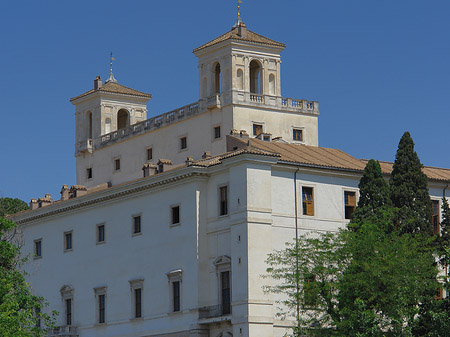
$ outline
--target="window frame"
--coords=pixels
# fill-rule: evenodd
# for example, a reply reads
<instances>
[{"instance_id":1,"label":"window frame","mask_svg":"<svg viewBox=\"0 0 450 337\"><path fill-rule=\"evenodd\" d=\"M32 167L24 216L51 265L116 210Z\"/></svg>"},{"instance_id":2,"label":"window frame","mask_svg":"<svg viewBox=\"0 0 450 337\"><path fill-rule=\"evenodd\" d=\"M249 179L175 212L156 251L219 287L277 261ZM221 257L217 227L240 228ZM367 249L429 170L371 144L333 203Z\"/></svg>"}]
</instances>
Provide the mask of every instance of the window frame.
<instances>
[{"instance_id":1,"label":"window frame","mask_svg":"<svg viewBox=\"0 0 450 337\"><path fill-rule=\"evenodd\" d=\"M302 186L301 190L302 210L302 215L305 216L313 216L315 215L315 211L314 192L314 187L312 186ZM310 189L311 191L311 200L305 200L304 197L304 189ZM309 208L308 204L310 204Z\"/></svg>"},{"instance_id":2,"label":"window frame","mask_svg":"<svg viewBox=\"0 0 450 337\"><path fill-rule=\"evenodd\" d=\"M221 130L221 126L220 125L217 125L213 126L213 140L218 140L222 138Z\"/></svg>"},{"instance_id":3,"label":"window frame","mask_svg":"<svg viewBox=\"0 0 450 337\"><path fill-rule=\"evenodd\" d=\"M170 226L172 227L181 225L181 205L179 204L175 204L170 206ZM177 220L174 217L174 209L177 209L178 207L178 222L174 222L174 220Z\"/></svg>"},{"instance_id":4,"label":"window frame","mask_svg":"<svg viewBox=\"0 0 450 337\"><path fill-rule=\"evenodd\" d=\"M188 147L187 139L187 135L183 135L179 137L179 150L180 152L185 151L187 151Z\"/></svg>"},{"instance_id":5,"label":"window frame","mask_svg":"<svg viewBox=\"0 0 450 337\"><path fill-rule=\"evenodd\" d=\"M153 160L153 146L150 146L146 148L146 159L147 161L152 160Z\"/></svg>"},{"instance_id":6,"label":"window frame","mask_svg":"<svg viewBox=\"0 0 450 337\"><path fill-rule=\"evenodd\" d=\"M87 176L87 180L93 179L93 171L92 167L88 167L86 170Z\"/></svg>"},{"instance_id":7,"label":"window frame","mask_svg":"<svg viewBox=\"0 0 450 337\"><path fill-rule=\"evenodd\" d=\"M229 189L227 184L223 185L219 185L218 188L218 211L219 217L223 217L229 215ZM223 201L222 198L222 189L225 189L226 193L225 197L227 199ZM222 208L223 204L221 203L225 202L224 207L225 205L225 210Z\"/></svg>"},{"instance_id":8,"label":"window frame","mask_svg":"<svg viewBox=\"0 0 450 337\"><path fill-rule=\"evenodd\" d=\"M42 243L43 239L41 238L33 240L33 257L34 259L38 259L42 258Z\"/></svg>"},{"instance_id":9,"label":"window frame","mask_svg":"<svg viewBox=\"0 0 450 337\"><path fill-rule=\"evenodd\" d=\"M73 230L68 231L64 232L63 238L64 252L68 252L73 250ZM67 241L68 237L70 237L70 247L68 247L68 241L69 243L68 239Z\"/></svg>"},{"instance_id":10,"label":"window frame","mask_svg":"<svg viewBox=\"0 0 450 337\"><path fill-rule=\"evenodd\" d=\"M131 320L139 320L144 318L144 298L143 294L144 288L144 280L145 279L141 278L140 279L136 279L132 280L129 281L130 286L131 300ZM138 314L137 290L140 290L140 302L139 311L140 315L138 317L137 313Z\"/></svg>"},{"instance_id":11,"label":"window frame","mask_svg":"<svg viewBox=\"0 0 450 337\"><path fill-rule=\"evenodd\" d=\"M61 287L60 291L62 300L64 304L64 313L66 325L72 325L74 321L74 308L73 303L74 295L73 297L74 290L71 286L67 285L65 285ZM67 310L68 308L67 304L70 299L70 310ZM70 317L70 321L69 323L69 319Z\"/></svg>"},{"instance_id":12,"label":"window frame","mask_svg":"<svg viewBox=\"0 0 450 337\"><path fill-rule=\"evenodd\" d=\"M264 123L260 122L252 121L251 127L252 133L252 135L256 137L262 133L266 132L265 131L265 127ZM260 126L261 128L261 132L259 133L255 133L255 126Z\"/></svg>"},{"instance_id":13,"label":"window frame","mask_svg":"<svg viewBox=\"0 0 450 337\"><path fill-rule=\"evenodd\" d=\"M434 199L431 200L432 204L432 218L433 234L436 235L440 236L441 228L440 229L441 213L441 209L440 200ZM437 205L436 209L436 213L435 210L435 205Z\"/></svg>"},{"instance_id":14,"label":"window frame","mask_svg":"<svg viewBox=\"0 0 450 337\"><path fill-rule=\"evenodd\" d=\"M106 241L106 234L105 223L101 223L96 225L96 244L104 244ZM102 240L100 240L100 227L103 227Z\"/></svg>"},{"instance_id":15,"label":"window frame","mask_svg":"<svg viewBox=\"0 0 450 337\"><path fill-rule=\"evenodd\" d=\"M106 286L102 286L100 287L94 288L94 292L96 301L95 300L96 314L96 325L102 325L106 324L107 320L107 288ZM103 303L103 309L102 306L102 301Z\"/></svg>"},{"instance_id":16,"label":"window frame","mask_svg":"<svg viewBox=\"0 0 450 337\"><path fill-rule=\"evenodd\" d=\"M135 213L137 214L133 214L131 218L131 228L132 236L142 235L142 213ZM136 219L139 218L139 231L136 231Z\"/></svg>"},{"instance_id":17,"label":"window frame","mask_svg":"<svg viewBox=\"0 0 450 337\"><path fill-rule=\"evenodd\" d=\"M292 140L295 142L303 143L304 141L304 127L297 127L293 126L291 136L292 134ZM301 139L296 139L295 136L296 131L300 132Z\"/></svg>"},{"instance_id":18,"label":"window frame","mask_svg":"<svg viewBox=\"0 0 450 337\"><path fill-rule=\"evenodd\" d=\"M343 192L343 196L344 214L344 219L347 220L351 220L352 217L357 206L357 202L358 194L356 190L352 190L346 189ZM354 197L354 205L347 204L346 201L346 194L349 194L347 193L352 193ZM347 217L347 207L353 207L350 217Z\"/></svg>"},{"instance_id":19,"label":"window frame","mask_svg":"<svg viewBox=\"0 0 450 337\"><path fill-rule=\"evenodd\" d=\"M169 313L174 314L180 313L183 311L182 302L182 276L183 272L181 269L177 269L170 272L165 275L168 277L169 290L170 294ZM178 284L178 296L175 296L175 284ZM175 303L176 299L178 299L178 303Z\"/></svg>"},{"instance_id":20,"label":"window frame","mask_svg":"<svg viewBox=\"0 0 450 337\"><path fill-rule=\"evenodd\" d=\"M114 157L113 160L113 172L120 172L121 170L121 158L119 157Z\"/></svg>"}]
</instances>

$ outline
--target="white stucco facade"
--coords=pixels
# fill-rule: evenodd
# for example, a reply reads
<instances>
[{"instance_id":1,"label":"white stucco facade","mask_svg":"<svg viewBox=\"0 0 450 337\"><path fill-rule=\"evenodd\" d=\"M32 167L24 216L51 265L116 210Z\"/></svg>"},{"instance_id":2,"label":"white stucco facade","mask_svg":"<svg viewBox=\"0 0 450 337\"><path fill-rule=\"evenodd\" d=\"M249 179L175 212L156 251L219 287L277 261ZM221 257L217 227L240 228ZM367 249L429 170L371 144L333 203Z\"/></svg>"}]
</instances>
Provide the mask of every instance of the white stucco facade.
<instances>
[{"instance_id":1,"label":"white stucco facade","mask_svg":"<svg viewBox=\"0 0 450 337\"><path fill-rule=\"evenodd\" d=\"M71 100L75 106L76 132L77 184L84 186L63 187L60 202L45 202L13 217L23 232L23 255L31 258L25 266L33 292L49 301L48 311L57 310L59 314L54 335L88 337L94 336L135 337L154 336L177 337L282 337L293 322L278 320L274 295L265 293L263 287L272 281L261 277L266 272L266 256L294 238L296 222L301 233L309 231L335 231L346 225L345 194L350 193L358 199L358 185L364 165L357 159L338 151L318 148L318 103L281 97L280 58L283 45L236 26L232 31L193 51L199 58L200 100L194 103L148 120L146 105L151 96L112 82L102 83L97 78L94 89ZM430 179L430 192L433 200L439 201L446 186L445 180ZM297 152L302 147L312 158L334 154L322 163ZM311 192L308 212L303 207L304 189ZM142 167L152 162L152 172L144 177ZM263 144L282 144L279 154L276 146L265 150ZM172 161L162 169L156 166L161 159ZM255 124L261 140L255 141ZM260 85L255 93L255 78ZM335 165L333 157L342 161Z\"/></svg>"}]
</instances>

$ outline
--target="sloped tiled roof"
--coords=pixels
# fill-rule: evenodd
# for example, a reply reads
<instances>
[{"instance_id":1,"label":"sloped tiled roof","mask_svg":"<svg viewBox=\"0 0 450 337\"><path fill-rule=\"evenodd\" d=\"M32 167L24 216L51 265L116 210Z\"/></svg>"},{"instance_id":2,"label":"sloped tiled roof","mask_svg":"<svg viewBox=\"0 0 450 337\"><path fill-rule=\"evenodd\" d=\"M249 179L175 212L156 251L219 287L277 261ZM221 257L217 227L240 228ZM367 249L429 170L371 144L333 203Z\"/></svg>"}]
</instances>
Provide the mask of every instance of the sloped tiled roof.
<instances>
[{"instance_id":1,"label":"sloped tiled roof","mask_svg":"<svg viewBox=\"0 0 450 337\"><path fill-rule=\"evenodd\" d=\"M152 95L151 94L145 93L122 85L116 82L106 82L106 83L102 85L99 89L92 89L78 96L71 98L70 101L76 100L77 99L88 95L95 92L103 92L123 94L133 96L143 97L151 99Z\"/></svg>"},{"instance_id":2,"label":"sloped tiled roof","mask_svg":"<svg viewBox=\"0 0 450 337\"><path fill-rule=\"evenodd\" d=\"M210 157L194 161L192 165L197 166L207 167L215 165L220 164L223 159L230 158L242 154L252 154L265 156L280 157L280 154L267 151L251 146L246 146L239 149L229 152L215 156Z\"/></svg>"},{"instance_id":3,"label":"sloped tiled roof","mask_svg":"<svg viewBox=\"0 0 450 337\"><path fill-rule=\"evenodd\" d=\"M423 171L427 176L428 178L433 180L448 181L450 180L450 169L433 167L429 166L425 166L423 167ZM390 174L392 171L393 167L393 163L391 162L379 161L382 172L386 174ZM368 161L369 160L365 159L360 160L365 164L368 162Z\"/></svg>"},{"instance_id":4,"label":"sloped tiled roof","mask_svg":"<svg viewBox=\"0 0 450 337\"><path fill-rule=\"evenodd\" d=\"M252 31L247 29L247 32L245 37L239 35L239 27L235 26L231 30L224 34L216 38L211 41L206 43L201 46L194 49L194 53L198 51L211 46L227 40L232 40L252 42L254 43L284 48L286 47L285 44L276 41L263 36Z\"/></svg>"}]
</instances>

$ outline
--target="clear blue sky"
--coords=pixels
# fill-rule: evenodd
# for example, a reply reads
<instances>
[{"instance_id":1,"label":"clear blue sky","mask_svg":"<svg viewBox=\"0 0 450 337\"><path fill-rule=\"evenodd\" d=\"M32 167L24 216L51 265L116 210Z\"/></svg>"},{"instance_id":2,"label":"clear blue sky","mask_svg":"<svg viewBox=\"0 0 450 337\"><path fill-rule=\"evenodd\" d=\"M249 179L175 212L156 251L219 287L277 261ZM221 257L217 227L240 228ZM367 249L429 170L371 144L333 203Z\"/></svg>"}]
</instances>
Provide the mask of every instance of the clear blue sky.
<instances>
[{"instance_id":1,"label":"clear blue sky","mask_svg":"<svg viewBox=\"0 0 450 337\"><path fill-rule=\"evenodd\" d=\"M49 193L57 200L62 184L75 185L74 133L74 108L68 99L91 89L96 75L107 78L110 50L115 54L114 73L120 84L154 94L149 104L150 117L198 100L197 60L191 52L196 47L228 31L235 22L237 1L228 0L118 1L30 1L0 1L0 127L0 194L25 200ZM427 165L450 168L449 143L450 99L450 0L366 0L291 0L244 0L241 16L249 29L286 44L287 48L282 54L282 96L320 101L319 142L321 146L341 149L356 157L392 161L401 135L407 130L411 132L421 161Z\"/></svg>"}]
</instances>

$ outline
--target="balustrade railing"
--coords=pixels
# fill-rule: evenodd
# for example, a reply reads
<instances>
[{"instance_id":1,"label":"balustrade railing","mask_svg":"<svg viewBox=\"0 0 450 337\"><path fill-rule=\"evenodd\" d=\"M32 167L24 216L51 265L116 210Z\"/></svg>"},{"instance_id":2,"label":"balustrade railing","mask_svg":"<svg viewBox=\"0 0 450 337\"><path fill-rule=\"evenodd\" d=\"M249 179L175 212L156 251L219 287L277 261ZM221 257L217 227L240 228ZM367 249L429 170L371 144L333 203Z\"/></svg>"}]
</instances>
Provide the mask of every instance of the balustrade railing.
<instances>
[{"instance_id":1,"label":"balustrade railing","mask_svg":"<svg viewBox=\"0 0 450 337\"><path fill-rule=\"evenodd\" d=\"M100 148L108 144L129 136L153 130L171 124L212 108L223 106L232 103L264 105L265 104L279 108L302 112L313 113L318 113L318 106L316 102L304 100L257 94L247 93L239 99L233 97L233 93L237 93L237 91L231 91L227 93L218 94L202 99L199 101L182 107L163 114L109 133L101 136L96 139L91 139L77 144L77 149L79 152L86 151L92 152L92 150Z\"/></svg>"}]
</instances>

